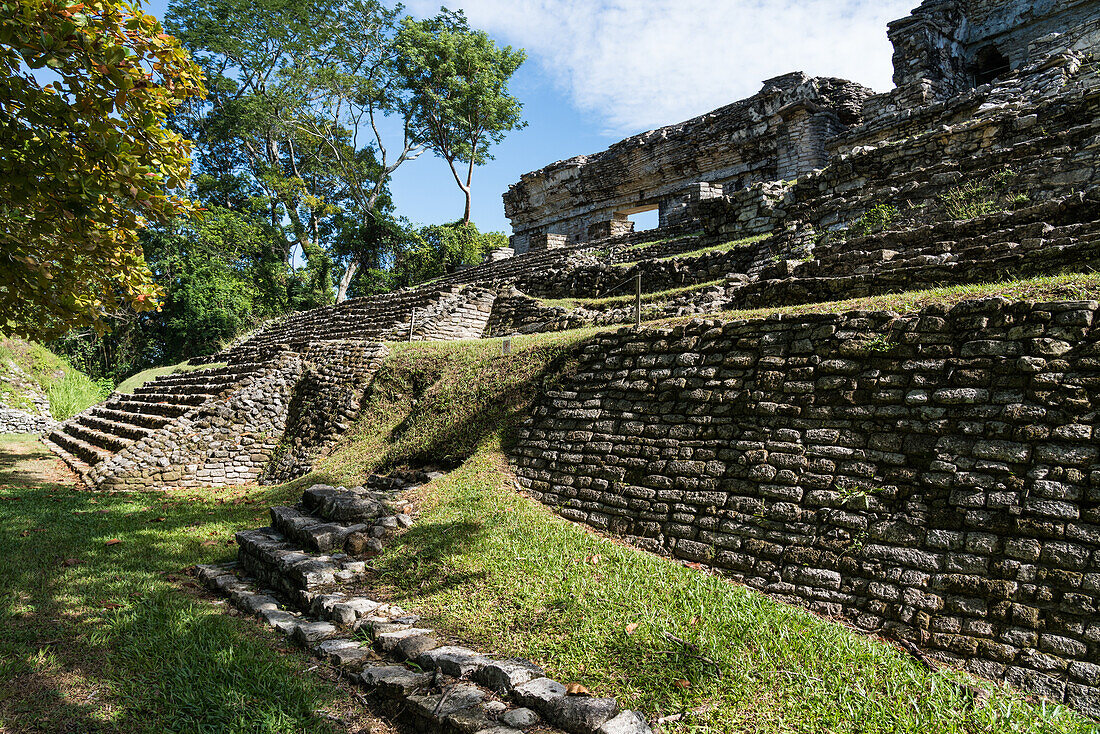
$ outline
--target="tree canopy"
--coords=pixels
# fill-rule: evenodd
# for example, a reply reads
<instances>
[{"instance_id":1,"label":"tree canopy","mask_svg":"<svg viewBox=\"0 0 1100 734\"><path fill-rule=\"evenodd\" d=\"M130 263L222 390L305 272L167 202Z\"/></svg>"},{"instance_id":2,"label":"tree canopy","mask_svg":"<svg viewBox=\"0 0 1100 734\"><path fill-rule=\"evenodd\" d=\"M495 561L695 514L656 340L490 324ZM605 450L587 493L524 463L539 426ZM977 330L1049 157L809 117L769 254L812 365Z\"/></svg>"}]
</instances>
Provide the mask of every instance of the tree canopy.
<instances>
[{"instance_id":1,"label":"tree canopy","mask_svg":"<svg viewBox=\"0 0 1100 734\"><path fill-rule=\"evenodd\" d=\"M489 149L504 138L506 132L526 126L521 117L522 103L508 92L508 81L526 59L526 52L506 46L500 49L484 31L471 29L463 13L444 10L436 17L421 20L403 18L397 40L396 66L402 83L410 95L408 106L413 126L434 152L447 162L454 178L465 198L464 223L470 223L473 168L492 159Z\"/></svg>"},{"instance_id":2,"label":"tree canopy","mask_svg":"<svg viewBox=\"0 0 1100 734\"><path fill-rule=\"evenodd\" d=\"M43 338L83 324L102 329L113 312L126 305L142 311L155 308L160 293L145 262L138 237L147 223L166 222L191 210L191 205L180 193L190 177L190 143L165 123L181 102L204 94L201 72L175 38L164 34L160 23L134 4L112 0L78 3L67 0L3 0L0 15L0 324L6 332L32 338Z\"/></svg>"}]
</instances>

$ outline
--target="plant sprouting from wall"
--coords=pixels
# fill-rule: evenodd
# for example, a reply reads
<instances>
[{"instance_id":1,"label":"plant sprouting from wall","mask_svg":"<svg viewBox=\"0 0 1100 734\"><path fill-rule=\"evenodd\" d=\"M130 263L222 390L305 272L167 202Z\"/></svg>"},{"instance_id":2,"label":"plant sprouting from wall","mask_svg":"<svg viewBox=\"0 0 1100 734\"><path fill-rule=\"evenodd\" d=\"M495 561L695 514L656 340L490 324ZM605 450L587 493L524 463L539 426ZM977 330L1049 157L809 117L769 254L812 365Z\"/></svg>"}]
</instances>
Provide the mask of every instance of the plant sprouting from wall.
<instances>
[{"instance_id":1,"label":"plant sprouting from wall","mask_svg":"<svg viewBox=\"0 0 1100 734\"><path fill-rule=\"evenodd\" d=\"M968 220L994 213L1010 211L1030 201L1030 196L1019 188L1019 171L1007 167L986 178L972 179L950 190L939 198L949 219L954 220Z\"/></svg>"}]
</instances>

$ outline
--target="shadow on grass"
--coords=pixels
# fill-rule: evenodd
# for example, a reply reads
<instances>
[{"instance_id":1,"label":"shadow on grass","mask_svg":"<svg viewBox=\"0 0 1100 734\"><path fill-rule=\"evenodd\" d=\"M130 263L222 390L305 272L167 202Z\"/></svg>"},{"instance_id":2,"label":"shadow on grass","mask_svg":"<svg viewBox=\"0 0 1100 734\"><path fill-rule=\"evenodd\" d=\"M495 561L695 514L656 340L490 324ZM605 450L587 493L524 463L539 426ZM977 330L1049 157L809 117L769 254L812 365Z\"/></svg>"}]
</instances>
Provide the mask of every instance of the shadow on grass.
<instances>
[{"instance_id":1,"label":"shadow on grass","mask_svg":"<svg viewBox=\"0 0 1100 734\"><path fill-rule=\"evenodd\" d=\"M230 559L235 549L226 543L234 529L256 524L257 506L220 504L216 492L193 498L186 492L169 505L169 495L157 493L109 494L41 481L27 462L54 459L0 441L0 481L0 662L0 728L5 731L238 732L332 732L331 725L315 712L336 699L336 691L312 676L302 675L306 658L280 650L249 620L226 616L218 608L190 597L178 587L190 583L181 573L190 565Z\"/></svg>"},{"instance_id":2,"label":"shadow on grass","mask_svg":"<svg viewBox=\"0 0 1100 734\"><path fill-rule=\"evenodd\" d=\"M463 556L465 546L476 542L486 531L482 523L467 521L415 525L401 536L401 552L381 556L375 564L376 574L399 589L403 598L430 595L454 589L484 580L489 574L485 571L469 571L456 567L455 561Z\"/></svg>"}]
</instances>

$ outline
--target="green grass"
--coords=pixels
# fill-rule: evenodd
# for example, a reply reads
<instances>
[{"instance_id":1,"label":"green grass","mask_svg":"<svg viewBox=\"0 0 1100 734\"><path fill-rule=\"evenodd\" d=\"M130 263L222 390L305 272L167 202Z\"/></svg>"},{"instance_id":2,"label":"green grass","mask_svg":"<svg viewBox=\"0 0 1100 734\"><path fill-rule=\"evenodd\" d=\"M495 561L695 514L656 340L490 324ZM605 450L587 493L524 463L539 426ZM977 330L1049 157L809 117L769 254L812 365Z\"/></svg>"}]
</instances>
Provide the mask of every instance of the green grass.
<instances>
[{"instance_id":1,"label":"green grass","mask_svg":"<svg viewBox=\"0 0 1100 734\"><path fill-rule=\"evenodd\" d=\"M1075 273L981 284L966 284L828 302L769 308L730 310L707 316L710 318L735 319L761 319L778 314L791 315L819 313L841 313L852 310L891 311L902 313L914 312L931 305L951 305L966 300L996 297L1003 297L1013 301L1100 300L1100 273ZM686 320L685 318L663 320L659 323L673 323Z\"/></svg>"},{"instance_id":2,"label":"green grass","mask_svg":"<svg viewBox=\"0 0 1100 734\"><path fill-rule=\"evenodd\" d=\"M728 251L751 246L768 238L770 234L764 234L745 238L674 255L653 259L652 262L662 262L679 259L694 258L713 253ZM638 261L616 263L615 267L627 268L635 265Z\"/></svg>"},{"instance_id":3,"label":"green grass","mask_svg":"<svg viewBox=\"0 0 1100 734\"><path fill-rule=\"evenodd\" d=\"M13 338L0 337L0 375L12 370L10 364L14 363L36 383L49 399L51 415L57 420L64 420L105 399L110 391L109 380L93 380L41 345ZM28 395L5 388L4 383L0 383L0 400L12 407L28 410L33 407Z\"/></svg>"},{"instance_id":4,"label":"green grass","mask_svg":"<svg viewBox=\"0 0 1100 734\"><path fill-rule=\"evenodd\" d=\"M460 464L451 474L422 491L419 520L377 559L370 590L417 612L447 634L493 654L522 656L544 664L553 678L581 683L598 694L613 695L653 717L701 708L699 716L666 727L666 731L731 732L1087 732L1094 728L1062 706L1032 704L1007 690L984 684L990 698L974 703L957 673L931 672L891 646L712 575L628 547L569 523L516 492L508 478L503 451L509 441L508 418L523 414L538 385L551 385L571 368L576 339L561 334L553 339L516 340L516 354L501 358L496 342L418 345L393 355L375 381L365 418L337 452L296 486L322 481L353 484L370 471L399 465ZM687 641L707 662L665 638L665 632Z\"/></svg>"},{"instance_id":5,"label":"green grass","mask_svg":"<svg viewBox=\"0 0 1100 734\"><path fill-rule=\"evenodd\" d=\"M631 305L635 302L635 294L594 298L541 299L540 304L546 307L563 307L571 310L577 308L583 307L590 310L608 310L619 307ZM662 302L683 294L701 290L712 286L725 284L723 278L698 284L674 288L652 293L642 293L642 302L645 304Z\"/></svg>"},{"instance_id":6,"label":"green grass","mask_svg":"<svg viewBox=\"0 0 1100 734\"><path fill-rule=\"evenodd\" d=\"M703 230L699 230L689 233L660 239L651 241L641 242L628 246L623 249L624 253L643 249L667 243L671 241L703 236Z\"/></svg>"},{"instance_id":7,"label":"green grass","mask_svg":"<svg viewBox=\"0 0 1100 734\"><path fill-rule=\"evenodd\" d=\"M95 381L84 374L70 368L62 377L47 389L51 412L56 420L65 420L106 399L111 392L109 380Z\"/></svg>"},{"instance_id":8,"label":"green grass","mask_svg":"<svg viewBox=\"0 0 1100 734\"><path fill-rule=\"evenodd\" d=\"M177 364L151 368L133 375L122 382L115 388L115 392L129 394L139 387L150 381L162 376L208 368L225 366L224 362L199 365L191 365L186 361Z\"/></svg>"},{"instance_id":9,"label":"green grass","mask_svg":"<svg viewBox=\"0 0 1100 734\"><path fill-rule=\"evenodd\" d=\"M266 506L289 498L280 489L213 489L121 494L77 490L56 459L31 437L0 436L0 553L5 563L0 579L0 732L329 732L334 731L317 710L341 705L339 689L304 670L314 663L250 621L224 614L225 607L211 605L181 571L192 564L228 560L236 549L226 544L235 530L264 524Z\"/></svg>"}]
</instances>

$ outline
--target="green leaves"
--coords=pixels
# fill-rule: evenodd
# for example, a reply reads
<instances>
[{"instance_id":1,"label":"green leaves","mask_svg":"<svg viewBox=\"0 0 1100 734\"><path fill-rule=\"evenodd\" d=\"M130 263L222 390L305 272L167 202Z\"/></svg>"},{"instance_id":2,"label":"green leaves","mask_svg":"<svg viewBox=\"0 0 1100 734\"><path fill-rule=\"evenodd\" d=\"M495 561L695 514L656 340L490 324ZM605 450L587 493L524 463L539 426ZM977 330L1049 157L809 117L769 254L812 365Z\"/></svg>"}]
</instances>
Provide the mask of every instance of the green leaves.
<instances>
[{"instance_id":1,"label":"green leaves","mask_svg":"<svg viewBox=\"0 0 1100 734\"><path fill-rule=\"evenodd\" d=\"M396 68L402 84L409 92L409 108L414 127L435 153L447 161L457 184L466 196L465 223L470 219L470 189L474 167L491 160L490 149L509 131L527 126L521 117L522 104L508 92L508 81L526 59L526 52L506 46L500 49L484 32L471 29L463 13L444 10L438 15L425 20L403 19L397 39ZM459 171L458 163L466 164L464 173Z\"/></svg>"},{"instance_id":2,"label":"green leaves","mask_svg":"<svg viewBox=\"0 0 1100 734\"><path fill-rule=\"evenodd\" d=\"M40 0L6 2L0 21L0 160L0 314L4 314L0 329L39 339L81 324L103 329L108 315L126 305L145 311L156 307L158 293L142 255L137 233L150 221L166 221L191 207L184 197L161 184L184 184L190 173L190 143L164 126L168 116L184 99L203 94L201 73L175 39L162 33L158 22L130 3L105 0L83 4ZM45 86L30 69L50 68L58 78Z\"/></svg>"}]
</instances>

